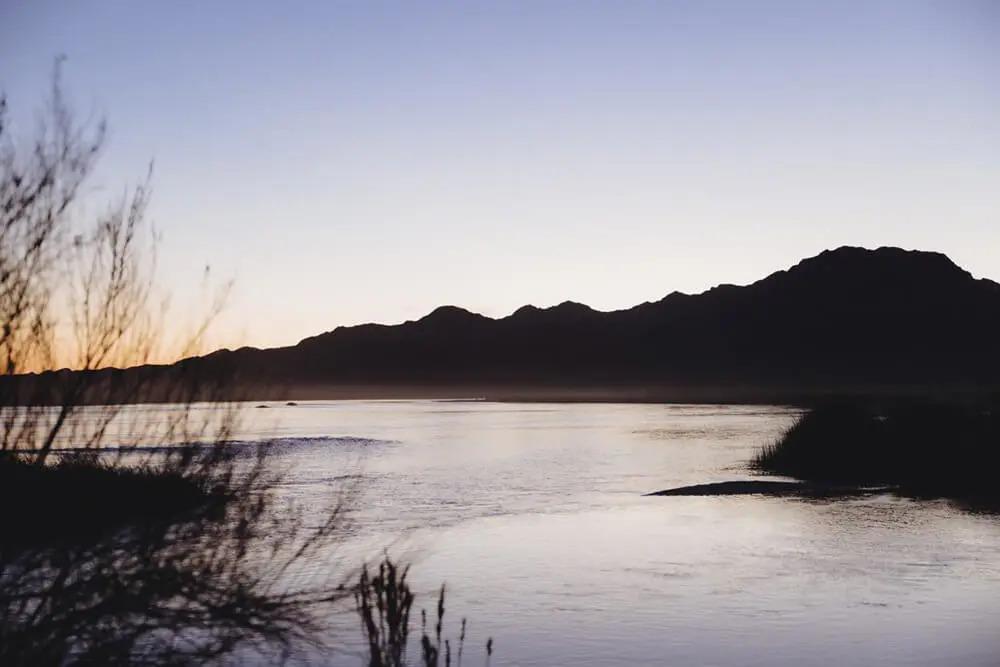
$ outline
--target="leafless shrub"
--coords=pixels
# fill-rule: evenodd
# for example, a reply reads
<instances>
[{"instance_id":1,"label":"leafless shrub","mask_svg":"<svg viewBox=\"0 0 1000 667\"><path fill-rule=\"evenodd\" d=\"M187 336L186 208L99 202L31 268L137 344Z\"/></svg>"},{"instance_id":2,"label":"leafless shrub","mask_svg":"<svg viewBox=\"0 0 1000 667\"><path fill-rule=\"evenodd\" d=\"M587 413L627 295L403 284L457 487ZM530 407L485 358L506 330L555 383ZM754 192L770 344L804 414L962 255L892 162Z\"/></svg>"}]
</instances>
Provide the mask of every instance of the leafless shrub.
<instances>
[{"instance_id":1,"label":"leafless shrub","mask_svg":"<svg viewBox=\"0 0 1000 667\"><path fill-rule=\"evenodd\" d=\"M150 195L149 177L91 222L82 222L74 207L99 155L105 136L105 123L78 124L62 91L57 61L50 98L31 144L20 144L11 136L6 100L0 97L0 466L0 565L0 664L185 664L223 658L243 649L287 656L297 642L317 642L322 607L341 596L333 586L292 585L294 570L331 546L340 515L336 498L319 519L284 501L267 445L248 449L231 443L240 408L218 398L233 395L223 379L199 377L185 369L150 366L148 372L124 374L114 368L148 364L164 352L164 300L155 282L155 236L144 219ZM212 301L203 321L174 352L180 355L193 353L224 301L225 288ZM176 407L160 420L121 407L153 396ZM65 516L95 529L75 533ZM194 409L195 402L208 400L212 409ZM151 496L154 486L169 498ZM145 511L157 501L162 512ZM183 495L196 502L175 502Z\"/></svg>"}]
</instances>

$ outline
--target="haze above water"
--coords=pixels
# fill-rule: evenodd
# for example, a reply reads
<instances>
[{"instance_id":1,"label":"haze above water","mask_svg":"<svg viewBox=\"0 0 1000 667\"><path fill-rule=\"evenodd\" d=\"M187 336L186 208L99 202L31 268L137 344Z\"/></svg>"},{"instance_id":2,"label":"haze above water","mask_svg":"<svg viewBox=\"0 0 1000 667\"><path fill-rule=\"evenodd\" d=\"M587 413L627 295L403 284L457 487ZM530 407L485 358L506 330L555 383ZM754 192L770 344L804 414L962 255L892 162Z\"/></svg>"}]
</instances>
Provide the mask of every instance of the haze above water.
<instances>
[{"instance_id":1,"label":"haze above water","mask_svg":"<svg viewBox=\"0 0 1000 667\"><path fill-rule=\"evenodd\" d=\"M248 440L278 439L280 459L290 467L289 492L307 500L354 481L356 491L345 541L328 562L315 562L316 575L344 572L344 565L377 560L383 547L414 564L411 577L418 593L416 606L433 610L437 585L448 582L445 636L456 637L461 616L470 619L465 661L479 665L487 635L495 638L493 665L864 665L995 665L1000 651L1000 516L968 513L945 501L913 501L886 496L827 501L749 496L681 498L643 497L643 493L679 485L750 477L746 464L756 447L777 437L798 413L784 407L575 404L509 404L420 401L341 401L247 409L239 437ZM334 641L341 649L323 663L362 665L357 620L346 612ZM155 412L167 406L129 408Z\"/></svg>"}]
</instances>

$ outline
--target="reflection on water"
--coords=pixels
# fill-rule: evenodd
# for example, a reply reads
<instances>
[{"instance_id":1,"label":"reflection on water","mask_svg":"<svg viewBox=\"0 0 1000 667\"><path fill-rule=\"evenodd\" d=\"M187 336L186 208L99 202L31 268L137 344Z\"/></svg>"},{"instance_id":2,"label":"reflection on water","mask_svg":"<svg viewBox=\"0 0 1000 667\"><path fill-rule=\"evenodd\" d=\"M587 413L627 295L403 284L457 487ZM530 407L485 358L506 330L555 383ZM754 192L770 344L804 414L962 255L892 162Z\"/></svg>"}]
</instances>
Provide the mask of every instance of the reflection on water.
<instances>
[{"instance_id":1,"label":"reflection on water","mask_svg":"<svg viewBox=\"0 0 1000 667\"><path fill-rule=\"evenodd\" d=\"M469 645L495 637L494 664L529 665L573 664L768 665L885 664L894 665L996 665L1000 656L1000 517L967 513L944 501L921 502L886 496L833 500L752 497L647 498L640 494L673 486L749 477L745 464L755 447L774 439L796 415L790 409L730 406L538 405L408 401L361 402L343 401L248 410L240 439L283 438L282 457L295 473L289 494L323 494L345 474L359 473L363 478L351 534L337 556L346 561L376 558L383 545L416 561L411 577L427 606L441 580L449 584L449 614L469 616ZM344 617L340 652L322 661L358 665L355 620Z\"/></svg>"}]
</instances>

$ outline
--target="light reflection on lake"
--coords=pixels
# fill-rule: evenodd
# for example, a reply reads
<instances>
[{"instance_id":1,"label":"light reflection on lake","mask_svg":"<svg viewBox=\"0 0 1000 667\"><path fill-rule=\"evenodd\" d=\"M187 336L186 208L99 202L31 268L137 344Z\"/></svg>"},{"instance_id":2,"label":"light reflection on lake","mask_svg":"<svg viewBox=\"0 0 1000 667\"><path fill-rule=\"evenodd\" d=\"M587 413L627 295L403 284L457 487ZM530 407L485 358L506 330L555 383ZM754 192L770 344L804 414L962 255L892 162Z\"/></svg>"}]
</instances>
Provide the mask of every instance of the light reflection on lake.
<instances>
[{"instance_id":1,"label":"light reflection on lake","mask_svg":"<svg viewBox=\"0 0 1000 667\"><path fill-rule=\"evenodd\" d=\"M433 589L447 581L447 609L453 635L462 616L470 618L465 660L478 665L487 634L495 637L494 665L997 665L1000 658L1000 516L971 514L943 501L914 501L887 496L824 501L751 496L681 498L643 497L643 493L680 485L750 477L745 464L757 447L776 438L798 413L781 407L576 404L511 404L417 401L340 401L248 408L239 439L281 438L280 455L293 472L288 492L305 499L334 489L346 474L360 474L349 534L335 557L342 564L377 559L383 546L415 562L411 577L419 594L417 606L433 607ZM335 642L344 648L320 662L360 665L357 622L346 614Z\"/></svg>"}]
</instances>

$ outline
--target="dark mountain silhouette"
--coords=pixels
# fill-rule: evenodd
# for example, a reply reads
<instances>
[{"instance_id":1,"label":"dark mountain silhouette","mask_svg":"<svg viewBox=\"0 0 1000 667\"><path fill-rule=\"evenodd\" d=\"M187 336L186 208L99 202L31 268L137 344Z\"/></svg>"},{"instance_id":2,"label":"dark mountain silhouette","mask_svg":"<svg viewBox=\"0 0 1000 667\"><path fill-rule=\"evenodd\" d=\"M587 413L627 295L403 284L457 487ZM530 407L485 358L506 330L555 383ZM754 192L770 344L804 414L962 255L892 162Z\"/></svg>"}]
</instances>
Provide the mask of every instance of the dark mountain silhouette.
<instances>
[{"instance_id":1,"label":"dark mountain silhouette","mask_svg":"<svg viewBox=\"0 0 1000 667\"><path fill-rule=\"evenodd\" d=\"M994 387L1000 377L1000 283L975 278L941 253L846 247L824 252L747 286L720 285L696 296L675 292L660 300L613 312L600 312L571 301L549 308L524 306L505 318L493 319L452 306L442 306L421 319L396 325L369 324L335 329L284 348L224 350L174 366L212 379L233 372L249 398L315 397L325 395L368 395L364 387L380 387L386 395L408 395L415 386L440 395L468 395L466 388L545 388L631 387L652 398L656 388L743 387L752 399L755 390L848 390L872 386L933 388L937 386ZM157 373L151 367L125 373Z\"/></svg>"}]
</instances>

